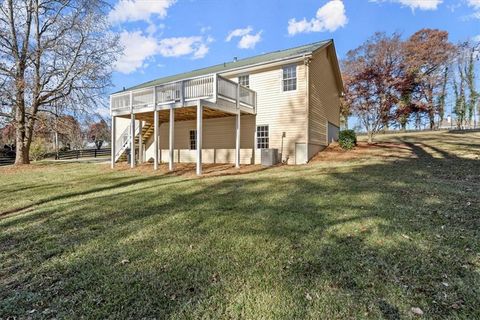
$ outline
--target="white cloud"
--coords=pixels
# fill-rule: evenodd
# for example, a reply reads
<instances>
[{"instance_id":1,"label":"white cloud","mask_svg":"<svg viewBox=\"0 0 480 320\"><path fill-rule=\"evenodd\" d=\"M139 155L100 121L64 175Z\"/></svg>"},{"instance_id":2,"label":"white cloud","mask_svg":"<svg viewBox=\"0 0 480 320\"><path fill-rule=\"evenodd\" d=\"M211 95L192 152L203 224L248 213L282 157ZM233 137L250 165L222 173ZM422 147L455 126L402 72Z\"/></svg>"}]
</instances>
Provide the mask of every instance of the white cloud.
<instances>
[{"instance_id":1,"label":"white cloud","mask_svg":"<svg viewBox=\"0 0 480 320\"><path fill-rule=\"evenodd\" d=\"M193 54L193 58L197 59L202 58L208 53L208 47L205 43L203 37L197 36L193 36L191 37L183 37L167 38L160 40L158 47L158 51L162 56L167 57L176 57L188 55Z\"/></svg>"},{"instance_id":2,"label":"white cloud","mask_svg":"<svg viewBox=\"0 0 480 320\"><path fill-rule=\"evenodd\" d=\"M151 1L139 0L120 0L116 4L112 10L109 14L108 18L111 23L121 23L131 21L150 21L151 16L156 16L160 18L165 18L167 14L167 9L173 5L177 0L155 0Z\"/></svg>"},{"instance_id":3,"label":"white cloud","mask_svg":"<svg viewBox=\"0 0 480 320\"><path fill-rule=\"evenodd\" d=\"M383 2L387 1L399 3L412 9L413 10L417 9L422 10L436 10L438 7L443 1L444 0L370 0L370 2ZM477 0L472 0L475 1Z\"/></svg>"},{"instance_id":4,"label":"white cloud","mask_svg":"<svg viewBox=\"0 0 480 320\"><path fill-rule=\"evenodd\" d=\"M209 36L211 35L207 36L206 41L207 43L211 43L215 41L215 39L211 36Z\"/></svg>"},{"instance_id":5,"label":"white cloud","mask_svg":"<svg viewBox=\"0 0 480 320\"><path fill-rule=\"evenodd\" d=\"M348 23L348 19L345 13L345 7L342 0L331 0L317 10L316 17L309 21L305 18L298 21L294 18L290 19L288 23L288 32L290 36L299 33L334 31L341 27L343 27Z\"/></svg>"},{"instance_id":6,"label":"white cloud","mask_svg":"<svg viewBox=\"0 0 480 320\"><path fill-rule=\"evenodd\" d=\"M199 45L194 52L193 58L195 59L199 59L205 57L205 56L208 52L209 51L209 47L203 43Z\"/></svg>"},{"instance_id":7,"label":"white cloud","mask_svg":"<svg viewBox=\"0 0 480 320\"><path fill-rule=\"evenodd\" d=\"M239 28L231 31L227 36L225 41L230 42L233 38L237 37L241 38L237 44L238 48L245 49L251 49L255 48L256 44L261 41L261 35L263 31L261 30L255 34L251 34L252 30L254 29L250 26L249 26L245 28Z\"/></svg>"},{"instance_id":8,"label":"white cloud","mask_svg":"<svg viewBox=\"0 0 480 320\"><path fill-rule=\"evenodd\" d=\"M242 49L251 49L255 48L256 44L261 41L261 35L262 31L259 31L259 32L253 35L248 34L241 37L241 38L238 44L238 47Z\"/></svg>"},{"instance_id":9,"label":"white cloud","mask_svg":"<svg viewBox=\"0 0 480 320\"><path fill-rule=\"evenodd\" d=\"M165 38L160 40L150 35L145 35L140 31L129 32L124 30L120 35L120 43L124 49L123 55L119 59L116 64L115 70L124 74L128 74L138 70L146 68L148 65L147 61L152 58L158 55L165 57L174 57L189 56L193 59L203 58L208 52L209 48L207 44L214 40L211 38L206 38L199 36L183 37Z\"/></svg>"},{"instance_id":10,"label":"white cloud","mask_svg":"<svg viewBox=\"0 0 480 320\"><path fill-rule=\"evenodd\" d=\"M475 9L480 9L480 0L468 0L467 2L469 6L473 7Z\"/></svg>"},{"instance_id":11,"label":"white cloud","mask_svg":"<svg viewBox=\"0 0 480 320\"><path fill-rule=\"evenodd\" d=\"M145 67L144 62L148 59L154 56L158 50L158 46L157 39L151 36L145 36L139 31L132 32L124 31L120 34L120 43L124 50L123 54L116 63L116 71L127 74L131 73L141 68Z\"/></svg>"},{"instance_id":12,"label":"white cloud","mask_svg":"<svg viewBox=\"0 0 480 320\"><path fill-rule=\"evenodd\" d=\"M401 4L409 7L413 10L417 9L422 10L436 10L438 7L443 1L444 0L396 0Z\"/></svg>"},{"instance_id":13,"label":"white cloud","mask_svg":"<svg viewBox=\"0 0 480 320\"><path fill-rule=\"evenodd\" d=\"M253 29L253 28L249 26L245 28L244 29L240 28L234 30L229 33L226 39L227 42L231 41L233 37L241 37L250 33Z\"/></svg>"},{"instance_id":14,"label":"white cloud","mask_svg":"<svg viewBox=\"0 0 480 320\"><path fill-rule=\"evenodd\" d=\"M472 19L470 18L476 19L480 19L480 0L467 0L467 4L468 6L473 8L474 9L474 13L467 17L467 19Z\"/></svg>"},{"instance_id":15,"label":"white cloud","mask_svg":"<svg viewBox=\"0 0 480 320\"><path fill-rule=\"evenodd\" d=\"M160 36L165 28L165 26L164 24L160 24L152 23L150 22L145 30L147 33L148 34L154 36L152 35Z\"/></svg>"},{"instance_id":16,"label":"white cloud","mask_svg":"<svg viewBox=\"0 0 480 320\"><path fill-rule=\"evenodd\" d=\"M480 34L478 35L477 35L473 37L472 38L473 41L476 42L480 42Z\"/></svg>"},{"instance_id":17,"label":"white cloud","mask_svg":"<svg viewBox=\"0 0 480 320\"><path fill-rule=\"evenodd\" d=\"M200 32L203 33L201 34L206 33L212 29L211 26L203 26L205 27L201 27Z\"/></svg>"}]
</instances>

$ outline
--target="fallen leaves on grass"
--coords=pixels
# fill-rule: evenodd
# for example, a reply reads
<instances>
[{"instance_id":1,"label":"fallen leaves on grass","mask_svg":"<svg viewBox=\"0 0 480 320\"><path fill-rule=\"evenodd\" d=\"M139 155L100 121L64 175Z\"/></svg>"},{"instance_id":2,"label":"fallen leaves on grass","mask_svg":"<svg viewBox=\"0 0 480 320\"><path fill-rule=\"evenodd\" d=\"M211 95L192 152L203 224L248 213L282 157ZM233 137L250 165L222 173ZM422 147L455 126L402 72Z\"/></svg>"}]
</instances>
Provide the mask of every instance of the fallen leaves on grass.
<instances>
[{"instance_id":1,"label":"fallen leaves on grass","mask_svg":"<svg viewBox=\"0 0 480 320\"><path fill-rule=\"evenodd\" d=\"M424 315L424 313L422 309L418 307L412 307L411 310L412 313L418 316L420 316Z\"/></svg>"},{"instance_id":2,"label":"fallen leaves on grass","mask_svg":"<svg viewBox=\"0 0 480 320\"><path fill-rule=\"evenodd\" d=\"M412 240L411 237L407 236L409 235L402 234L401 236L406 239L408 240Z\"/></svg>"}]
</instances>

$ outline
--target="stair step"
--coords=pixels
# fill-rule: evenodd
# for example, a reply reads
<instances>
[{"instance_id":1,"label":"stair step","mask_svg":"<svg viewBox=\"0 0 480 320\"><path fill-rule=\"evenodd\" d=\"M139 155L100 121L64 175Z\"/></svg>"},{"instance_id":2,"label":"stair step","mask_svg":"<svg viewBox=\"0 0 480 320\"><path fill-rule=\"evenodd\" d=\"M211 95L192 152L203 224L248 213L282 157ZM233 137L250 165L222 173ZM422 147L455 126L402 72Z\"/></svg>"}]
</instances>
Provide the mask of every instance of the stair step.
<instances>
[{"instance_id":1,"label":"stair step","mask_svg":"<svg viewBox=\"0 0 480 320\"><path fill-rule=\"evenodd\" d=\"M154 130L154 126L150 123L146 123L142 128L142 143L146 143L148 139L152 136ZM117 162L123 162L127 160L127 155L125 151L125 149L116 161ZM135 137L135 143L137 144L139 141L139 137L138 133ZM128 142L129 146L130 142Z\"/></svg>"}]
</instances>

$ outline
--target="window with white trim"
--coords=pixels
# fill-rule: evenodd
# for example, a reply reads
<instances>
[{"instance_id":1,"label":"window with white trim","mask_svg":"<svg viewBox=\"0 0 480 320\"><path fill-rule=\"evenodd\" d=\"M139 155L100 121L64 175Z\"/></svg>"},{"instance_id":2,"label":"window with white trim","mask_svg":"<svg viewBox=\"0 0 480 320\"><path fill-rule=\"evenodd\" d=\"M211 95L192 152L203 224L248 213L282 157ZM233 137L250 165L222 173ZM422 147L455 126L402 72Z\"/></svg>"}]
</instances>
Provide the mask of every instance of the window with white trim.
<instances>
[{"instance_id":1,"label":"window with white trim","mask_svg":"<svg viewBox=\"0 0 480 320\"><path fill-rule=\"evenodd\" d=\"M283 67L283 82L282 80L283 87L283 91L291 91L296 90L297 86L297 82L296 65L291 65Z\"/></svg>"},{"instance_id":2,"label":"window with white trim","mask_svg":"<svg viewBox=\"0 0 480 320\"><path fill-rule=\"evenodd\" d=\"M195 150L197 149L196 136L197 131L195 130L190 130L190 135L189 133L190 141L190 150Z\"/></svg>"},{"instance_id":3,"label":"window with white trim","mask_svg":"<svg viewBox=\"0 0 480 320\"><path fill-rule=\"evenodd\" d=\"M243 75L238 77L238 82L239 84L244 86L248 88L249 88L249 75Z\"/></svg>"},{"instance_id":4,"label":"window with white trim","mask_svg":"<svg viewBox=\"0 0 480 320\"><path fill-rule=\"evenodd\" d=\"M256 132L257 134L257 149L264 149L269 148L269 129L268 125L258 125L257 128Z\"/></svg>"}]
</instances>

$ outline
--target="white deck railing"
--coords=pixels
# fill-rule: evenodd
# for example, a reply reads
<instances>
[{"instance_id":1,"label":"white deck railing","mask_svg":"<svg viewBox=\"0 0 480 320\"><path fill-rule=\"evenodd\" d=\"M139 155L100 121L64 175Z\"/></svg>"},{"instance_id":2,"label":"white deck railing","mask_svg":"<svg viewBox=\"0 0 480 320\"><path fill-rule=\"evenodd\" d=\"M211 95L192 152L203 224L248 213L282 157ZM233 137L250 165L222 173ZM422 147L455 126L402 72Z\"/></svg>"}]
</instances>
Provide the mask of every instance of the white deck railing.
<instances>
[{"instance_id":1,"label":"white deck railing","mask_svg":"<svg viewBox=\"0 0 480 320\"><path fill-rule=\"evenodd\" d=\"M200 99L206 99L216 103L218 99L230 100L236 103L238 98L239 104L251 108L254 112L256 108L256 92L235 82L215 74L209 74L209 75L186 79L131 91L127 91L111 95L110 111L129 111L141 108L157 105L163 105L175 103L180 103Z\"/></svg>"}]
</instances>

